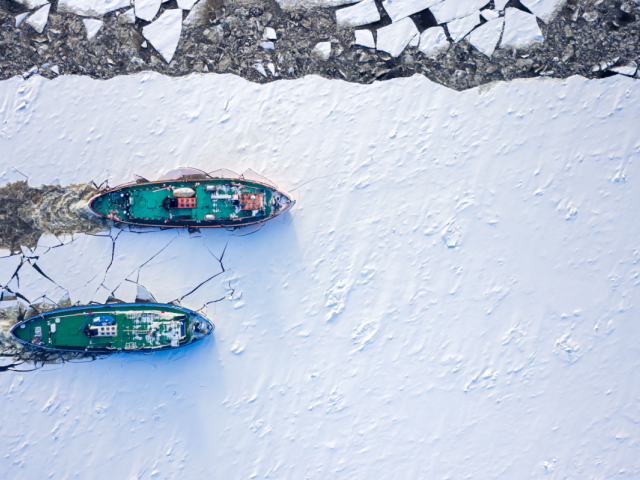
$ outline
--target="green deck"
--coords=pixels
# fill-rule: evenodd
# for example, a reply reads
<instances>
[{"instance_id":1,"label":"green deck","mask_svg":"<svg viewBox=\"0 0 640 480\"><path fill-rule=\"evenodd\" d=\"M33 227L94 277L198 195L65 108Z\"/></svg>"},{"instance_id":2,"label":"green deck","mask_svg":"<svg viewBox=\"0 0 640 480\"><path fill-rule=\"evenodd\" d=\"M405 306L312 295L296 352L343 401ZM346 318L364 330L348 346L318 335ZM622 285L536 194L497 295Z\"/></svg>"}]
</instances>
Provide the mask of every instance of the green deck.
<instances>
[{"instance_id":1,"label":"green deck","mask_svg":"<svg viewBox=\"0 0 640 480\"><path fill-rule=\"evenodd\" d=\"M91 209L96 213L116 221L143 225L166 226L224 227L245 225L264 221L285 210L291 200L283 193L259 183L244 180L202 179L186 181L148 182L124 186L96 197L90 202ZM177 199L173 192L180 188L189 188L195 191L196 208L169 208L162 203L170 199ZM262 208L248 211L240 200L220 197L236 195L242 199L242 194L262 195ZM215 219L207 219L205 215L214 215ZM216 189L208 192L207 187Z\"/></svg>"},{"instance_id":2,"label":"green deck","mask_svg":"<svg viewBox=\"0 0 640 480\"><path fill-rule=\"evenodd\" d=\"M213 327L208 320L189 310L169 305L147 304L112 304L70 308L48 312L14 326L13 333L19 340L49 348L69 350L98 351L120 351L153 350L179 347L196 341L212 331ZM93 326L93 319L99 316L109 316L116 320L112 326L104 326L98 335L99 326ZM40 341L34 341L39 330L40 334ZM89 331L96 332L95 336L88 336Z\"/></svg>"}]
</instances>

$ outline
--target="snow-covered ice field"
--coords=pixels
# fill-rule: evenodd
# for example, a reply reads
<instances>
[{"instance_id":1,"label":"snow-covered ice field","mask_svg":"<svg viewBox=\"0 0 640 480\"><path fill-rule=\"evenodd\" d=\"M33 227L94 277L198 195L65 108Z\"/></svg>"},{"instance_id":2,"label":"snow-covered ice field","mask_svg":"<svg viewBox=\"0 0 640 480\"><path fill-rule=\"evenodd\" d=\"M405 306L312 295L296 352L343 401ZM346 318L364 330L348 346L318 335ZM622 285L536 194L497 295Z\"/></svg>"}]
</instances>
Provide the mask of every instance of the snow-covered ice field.
<instances>
[{"instance_id":1,"label":"snow-covered ice field","mask_svg":"<svg viewBox=\"0 0 640 480\"><path fill-rule=\"evenodd\" d=\"M299 200L292 215L272 221L255 233L203 231L201 237L175 231L143 234L123 233L115 240L114 263L105 275L113 241L103 237L80 238L44 253L37 262L48 262L47 275L90 297L77 276L104 276L105 288L137 281L162 300L175 299L219 271L221 252L226 271L182 301L190 308L227 296L205 308L216 327L214 335L188 348L145 356L120 354L97 362L48 366L33 373L0 374L0 478L170 478L404 479L441 478L636 478L640 473L640 383L640 329L635 308L640 280L640 138L635 127L640 111L639 83L619 75L594 82L575 77L564 81L520 81L457 93L417 76L364 86L316 78L257 85L232 76L163 77L149 73L102 82L80 77L13 79L0 84L0 173L3 182L20 178L13 166L29 177L30 185L108 180L114 186L138 174L153 179L176 166L258 171Z\"/></svg>"}]
</instances>

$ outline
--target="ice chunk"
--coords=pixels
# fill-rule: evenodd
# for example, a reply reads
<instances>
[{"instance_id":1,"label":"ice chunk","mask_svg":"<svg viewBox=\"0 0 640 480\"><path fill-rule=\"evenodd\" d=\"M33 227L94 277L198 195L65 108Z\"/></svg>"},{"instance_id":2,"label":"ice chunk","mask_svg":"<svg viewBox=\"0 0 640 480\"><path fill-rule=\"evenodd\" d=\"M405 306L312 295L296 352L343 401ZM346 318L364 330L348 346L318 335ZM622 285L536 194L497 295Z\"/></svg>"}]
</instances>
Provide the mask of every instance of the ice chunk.
<instances>
[{"instance_id":1,"label":"ice chunk","mask_svg":"<svg viewBox=\"0 0 640 480\"><path fill-rule=\"evenodd\" d=\"M439 24L446 23L456 19L460 19L469 15L477 11L488 3L487 0L445 0L445 1L436 5L430 9Z\"/></svg>"},{"instance_id":2,"label":"ice chunk","mask_svg":"<svg viewBox=\"0 0 640 480\"><path fill-rule=\"evenodd\" d=\"M319 57L324 60L326 60L330 57L331 53L331 43L329 42L319 42L314 48L313 53Z\"/></svg>"},{"instance_id":3,"label":"ice chunk","mask_svg":"<svg viewBox=\"0 0 640 480\"><path fill-rule=\"evenodd\" d=\"M474 27L480 23L479 14L476 12L466 17L459 19L453 21L447 24L450 36L455 43L459 41L467 35Z\"/></svg>"},{"instance_id":4,"label":"ice chunk","mask_svg":"<svg viewBox=\"0 0 640 480\"><path fill-rule=\"evenodd\" d=\"M469 43L481 52L490 57L493 53L501 36L504 22L503 18L496 18L475 29L469 36Z\"/></svg>"},{"instance_id":5,"label":"ice chunk","mask_svg":"<svg viewBox=\"0 0 640 480\"><path fill-rule=\"evenodd\" d=\"M261 44L262 48L269 50L274 50L275 48L274 43L269 41L262 41Z\"/></svg>"},{"instance_id":6,"label":"ice chunk","mask_svg":"<svg viewBox=\"0 0 640 480\"><path fill-rule=\"evenodd\" d=\"M16 0L17 2L22 4L28 8L30 10L32 10L47 4L49 3L48 0Z\"/></svg>"},{"instance_id":7,"label":"ice chunk","mask_svg":"<svg viewBox=\"0 0 640 480\"><path fill-rule=\"evenodd\" d=\"M419 32L414 23L410 18L406 18L382 28L377 31L377 49L388 53L394 57L399 56L405 48Z\"/></svg>"},{"instance_id":8,"label":"ice chunk","mask_svg":"<svg viewBox=\"0 0 640 480\"><path fill-rule=\"evenodd\" d=\"M158 12L160 8L161 4L161 0L135 0L134 4L135 14L137 17L147 21L152 21ZM166 10L162 16L164 17L170 10ZM180 10L172 10L174 12L180 12Z\"/></svg>"},{"instance_id":9,"label":"ice chunk","mask_svg":"<svg viewBox=\"0 0 640 480\"><path fill-rule=\"evenodd\" d=\"M56 64L56 66L51 67L51 70L54 74L59 75L59 68Z\"/></svg>"},{"instance_id":10,"label":"ice chunk","mask_svg":"<svg viewBox=\"0 0 640 480\"><path fill-rule=\"evenodd\" d=\"M382 4L384 9L392 20L394 22L431 7L442 1L443 0L385 0Z\"/></svg>"},{"instance_id":11,"label":"ice chunk","mask_svg":"<svg viewBox=\"0 0 640 480\"><path fill-rule=\"evenodd\" d=\"M143 35L160 53L168 63L170 63L179 42L182 28L182 11L179 9L165 10L161 16L154 22L147 26L143 27Z\"/></svg>"},{"instance_id":12,"label":"ice chunk","mask_svg":"<svg viewBox=\"0 0 640 480\"><path fill-rule=\"evenodd\" d=\"M59 12L68 13L72 13L83 16L96 16L100 17L107 13L123 8L129 7L131 5L130 0L59 0L57 8Z\"/></svg>"},{"instance_id":13,"label":"ice chunk","mask_svg":"<svg viewBox=\"0 0 640 480\"><path fill-rule=\"evenodd\" d=\"M267 77L266 71L265 70L261 62L256 62L258 63L254 64L254 69L256 70L265 77Z\"/></svg>"},{"instance_id":14,"label":"ice chunk","mask_svg":"<svg viewBox=\"0 0 640 480\"><path fill-rule=\"evenodd\" d=\"M26 20L26 23L33 27L39 34L43 32L48 20L48 16L51 5L47 4L38 10Z\"/></svg>"},{"instance_id":15,"label":"ice chunk","mask_svg":"<svg viewBox=\"0 0 640 480\"><path fill-rule=\"evenodd\" d=\"M521 0L521 3L531 11L535 15L544 21L547 22L553 18L560 8L567 0Z\"/></svg>"},{"instance_id":16,"label":"ice chunk","mask_svg":"<svg viewBox=\"0 0 640 480\"><path fill-rule=\"evenodd\" d=\"M267 66L267 67L273 76L277 75L276 74L275 67L273 63L271 62L269 62Z\"/></svg>"},{"instance_id":17,"label":"ice chunk","mask_svg":"<svg viewBox=\"0 0 640 480\"><path fill-rule=\"evenodd\" d=\"M275 40L277 39L277 35L275 30L274 29L270 27L266 27L264 32L263 37L268 40Z\"/></svg>"},{"instance_id":18,"label":"ice chunk","mask_svg":"<svg viewBox=\"0 0 640 480\"><path fill-rule=\"evenodd\" d=\"M483 18L488 21L490 21L494 19L499 17L499 13L495 10L491 10L487 9L488 10L482 10L480 13Z\"/></svg>"},{"instance_id":19,"label":"ice chunk","mask_svg":"<svg viewBox=\"0 0 640 480\"><path fill-rule=\"evenodd\" d=\"M22 22L29 14L29 12L25 12L15 17L15 26L18 27Z\"/></svg>"},{"instance_id":20,"label":"ice chunk","mask_svg":"<svg viewBox=\"0 0 640 480\"><path fill-rule=\"evenodd\" d=\"M356 37L355 44L357 45L366 47L371 48L375 48L375 41L372 32L369 30L355 30L355 39Z\"/></svg>"},{"instance_id":21,"label":"ice chunk","mask_svg":"<svg viewBox=\"0 0 640 480\"><path fill-rule=\"evenodd\" d=\"M45 277L26 261L20 268L18 272L18 292L32 303L36 303L37 300L42 298L49 292L56 290L58 286Z\"/></svg>"},{"instance_id":22,"label":"ice chunk","mask_svg":"<svg viewBox=\"0 0 640 480\"><path fill-rule=\"evenodd\" d=\"M336 11L336 20L339 25L343 25L358 26L376 22L380 20L380 15L374 0L364 0L355 5Z\"/></svg>"},{"instance_id":23,"label":"ice chunk","mask_svg":"<svg viewBox=\"0 0 640 480\"><path fill-rule=\"evenodd\" d=\"M419 50L425 54L434 53L442 49L448 48L450 44L442 27L433 27L435 28L430 28L424 31L420 36Z\"/></svg>"},{"instance_id":24,"label":"ice chunk","mask_svg":"<svg viewBox=\"0 0 640 480\"><path fill-rule=\"evenodd\" d=\"M0 257L0 286L6 286L16 271L22 260L22 258L19 254L6 257Z\"/></svg>"},{"instance_id":25,"label":"ice chunk","mask_svg":"<svg viewBox=\"0 0 640 480\"><path fill-rule=\"evenodd\" d=\"M103 21L94 19L84 19L83 22L85 27L87 31L87 37L90 41L97 33L103 25Z\"/></svg>"},{"instance_id":26,"label":"ice chunk","mask_svg":"<svg viewBox=\"0 0 640 480\"><path fill-rule=\"evenodd\" d=\"M619 74L620 74L633 77L635 74L637 70L637 65L633 62L630 63L630 64L623 66L616 67L612 68L609 69Z\"/></svg>"},{"instance_id":27,"label":"ice chunk","mask_svg":"<svg viewBox=\"0 0 640 480\"><path fill-rule=\"evenodd\" d=\"M177 3L178 3L178 7L183 10L191 10L195 4L198 0L178 0Z\"/></svg>"},{"instance_id":28,"label":"ice chunk","mask_svg":"<svg viewBox=\"0 0 640 480\"><path fill-rule=\"evenodd\" d=\"M505 24L504 31L501 43L501 48L507 46L517 47L524 46L537 42L543 41L543 37L535 16L527 13L515 8L506 8L505 15Z\"/></svg>"}]
</instances>

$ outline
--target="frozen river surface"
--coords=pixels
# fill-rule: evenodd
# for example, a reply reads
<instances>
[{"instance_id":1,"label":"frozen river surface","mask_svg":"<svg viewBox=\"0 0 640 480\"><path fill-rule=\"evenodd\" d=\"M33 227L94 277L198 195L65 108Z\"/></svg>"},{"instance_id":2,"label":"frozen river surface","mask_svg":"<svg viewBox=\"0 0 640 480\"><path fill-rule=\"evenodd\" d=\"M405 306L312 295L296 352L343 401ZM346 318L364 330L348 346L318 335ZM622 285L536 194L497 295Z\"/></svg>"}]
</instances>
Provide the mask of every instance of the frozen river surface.
<instances>
[{"instance_id":1,"label":"frozen river surface","mask_svg":"<svg viewBox=\"0 0 640 480\"><path fill-rule=\"evenodd\" d=\"M203 310L216 325L214 335L188 349L145 356L120 354L96 362L47 366L33 373L0 374L0 478L194 478L382 479L443 478L607 478L640 475L640 416L638 288L640 281L640 141L635 127L640 111L638 82L618 76L601 80L521 81L457 93L418 77L363 86L311 77L259 86L232 76L169 78L143 73L102 82L78 77L11 79L0 84L0 172L2 184L28 176L30 185L94 181L118 185L138 174L153 180L176 166L258 171L298 199L295 211L249 235L228 231L124 233L114 229L98 236L80 234L59 247L44 246L32 260L56 285L48 285L30 265L12 287L32 294L69 292L73 301L104 300L114 289L130 296L137 281L161 301L180 300L185 307ZM0 259L10 270L17 262L9 257Z\"/></svg>"}]
</instances>

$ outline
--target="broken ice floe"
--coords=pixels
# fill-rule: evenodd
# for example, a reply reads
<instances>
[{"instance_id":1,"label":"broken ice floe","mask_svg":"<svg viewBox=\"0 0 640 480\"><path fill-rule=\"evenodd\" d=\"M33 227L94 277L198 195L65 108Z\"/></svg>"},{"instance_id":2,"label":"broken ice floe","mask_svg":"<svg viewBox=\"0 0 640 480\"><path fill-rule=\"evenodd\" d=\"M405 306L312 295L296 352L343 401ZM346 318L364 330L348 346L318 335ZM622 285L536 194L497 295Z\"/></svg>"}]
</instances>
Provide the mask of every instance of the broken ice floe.
<instances>
[{"instance_id":1,"label":"broken ice floe","mask_svg":"<svg viewBox=\"0 0 640 480\"><path fill-rule=\"evenodd\" d=\"M26 23L33 27L38 33L42 33L46 26L51 5L47 4L38 10L26 20Z\"/></svg>"},{"instance_id":2,"label":"broken ice floe","mask_svg":"<svg viewBox=\"0 0 640 480\"><path fill-rule=\"evenodd\" d=\"M28 262L24 262L18 271L17 275L18 279L18 289L17 291L31 303L36 303L47 295L47 293L53 292L58 289L58 286L53 282L45 277Z\"/></svg>"},{"instance_id":3,"label":"broken ice floe","mask_svg":"<svg viewBox=\"0 0 640 480\"><path fill-rule=\"evenodd\" d=\"M439 3L442 0L386 0L381 3L384 9L392 20L394 22L398 21L415 13L417 13L429 8Z\"/></svg>"},{"instance_id":4,"label":"broken ice floe","mask_svg":"<svg viewBox=\"0 0 640 480\"><path fill-rule=\"evenodd\" d=\"M22 261L21 255L12 255L10 256L0 257L0 286L4 287L9 283L17 269L20 265Z\"/></svg>"},{"instance_id":5,"label":"broken ice floe","mask_svg":"<svg viewBox=\"0 0 640 480\"><path fill-rule=\"evenodd\" d=\"M566 1L567 0L521 0L521 3L535 15L545 22L547 22L552 19Z\"/></svg>"},{"instance_id":6,"label":"broken ice floe","mask_svg":"<svg viewBox=\"0 0 640 480\"><path fill-rule=\"evenodd\" d=\"M192 9L195 4L198 0L178 0L177 3L179 8L183 10L188 11Z\"/></svg>"},{"instance_id":7,"label":"broken ice floe","mask_svg":"<svg viewBox=\"0 0 640 480\"><path fill-rule=\"evenodd\" d=\"M490 21L494 19L499 17L499 13L497 11L488 9L486 10L482 10L480 13L483 18L487 21Z\"/></svg>"},{"instance_id":8,"label":"broken ice floe","mask_svg":"<svg viewBox=\"0 0 640 480\"><path fill-rule=\"evenodd\" d=\"M314 48L313 53L320 58L324 60L330 59L329 58L331 54L331 42L319 42Z\"/></svg>"},{"instance_id":9,"label":"broken ice floe","mask_svg":"<svg viewBox=\"0 0 640 480\"><path fill-rule=\"evenodd\" d=\"M445 23L468 16L480 10L480 8L487 4L487 0L445 0L430 9L439 25Z\"/></svg>"},{"instance_id":10,"label":"broken ice floe","mask_svg":"<svg viewBox=\"0 0 640 480\"><path fill-rule=\"evenodd\" d=\"M406 47L419 33L413 21L408 17L397 22L382 28L377 31L377 49L388 53L394 57L399 56Z\"/></svg>"},{"instance_id":11,"label":"broken ice floe","mask_svg":"<svg viewBox=\"0 0 640 480\"><path fill-rule=\"evenodd\" d=\"M369 48L375 48L375 41L372 32L369 30L355 30L355 44L361 46Z\"/></svg>"},{"instance_id":12,"label":"broken ice floe","mask_svg":"<svg viewBox=\"0 0 640 480\"><path fill-rule=\"evenodd\" d=\"M630 62L630 63L626 65L609 68L609 70L613 71L613 72L627 76L633 77L635 76L638 69L637 64L636 66L635 62Z\"/></svg>"},{"instance_id":13,"label":"broken ice floe","mask_svg":"<svg viewBox=\"0 0 640 480\"><path fill-rule=\"evenodd\" d=\"M152 21L158 12L162 3L161 0L137 0L134 2L135 16L141 19L148 21Z\"/></svg>"},{"instance_id":14,"label":"broken ice floe","mask_svg":"<svg viewBox=\"0 0 640 480\"><path fill-rule=\"evenodd\" d=\"M182 11L179 9L172 10L165 10L159 18L154 22L142 28L143 35L163 57L170 64L180 39L182 24Z\"/></svg>"},{"instance_id":15,"label":"broken ice floe","mask_svg":"<svg viewBox=\"0 0 640 480\"><path fill-rule=\"evenodd\" d=\"M425 30L420 36L419 50L427 55L437 52L448 47L450 44L442 27L436 27Z\"/></svg>"},{"instance_id":16,"label":"broken ice floe","mask_svg":"<svg viewBox=\"0 0 640 480\"><path fill-rule=\"evenodd\" d=\"M478 12L476 12L466 17L454 20L448 23L447 26L450 36L454 43L456 43L464 38L474 27L480 23L480 20Z\"/></svg>"},{"instance_id":17,"label":"broken ice floe","mask_svg":"<svg viewBox=\"0 0 640 480\"><path fill-rule=\"evenodd\" d=\"M49 278L69 293L73 304L78 302L87 303L91 300L101 284L106 270L111 261L113 245L112 237L108 235L94 235L76 234L72 242L57 248L53 248L37 260L36 266Z\"/></svg>"},{"instance_id":18,"label":"broken ice floe","mask_svg":"<svg viewBox=\"0 0 640 480\"><path fill-rule=\"evenodd\" d=\"M130 0L59 0L57 7L58 11L65 13L71 13L82 16L86 16L101 17L106 14L116 10L128 7L131 5Z\"/></svg>"},{"instance_id":19,"label":"broken ice floe","mask_svg":"<svg viewBox=\"0 0 640 480\"><path fill-rule=\"evenodd\" d=\"M376 22L380 20L380 16L374 0L362 0L362 1L352 6L341 9L336 12L336 20L339 25L343 25L358 26Z\"/></svg>"},{"instance_id":20,"label":"broken ice floe","mask_svg":"<svg viewBox=\"0 0 640 480\"><path fill-rule=\"evenodd\" d=\"M517 48L527 46L533 43L542 41L543 37L535 16L527 13L515 8L510 7L505 10L505 23L504 30L501 42L501 47L509 46Z\"/></svg>"},{"instance_id":21,"label":"broken ice floe","mask_svg":"<svg viewBox=\"0 0 640 480\"><path fill-rule=\"evenodd\" d=\"M87 38L90 40L95 36L103 25L103 21L94 19L84 19L83 21L85 28L87 31Z\"/></svg>"},{"instance_id":22,"label":"broken ice floe","mask_svg":"<svg viewBox=\"0 0 640 480\"><path fill-rule=\"evenodd\" d=\"M482 53L489 57L493 54L502 33L504 22L503 18L499 17L487 22L471 32L469 36L469 43Z\"/></svg>"}]
</instances>

